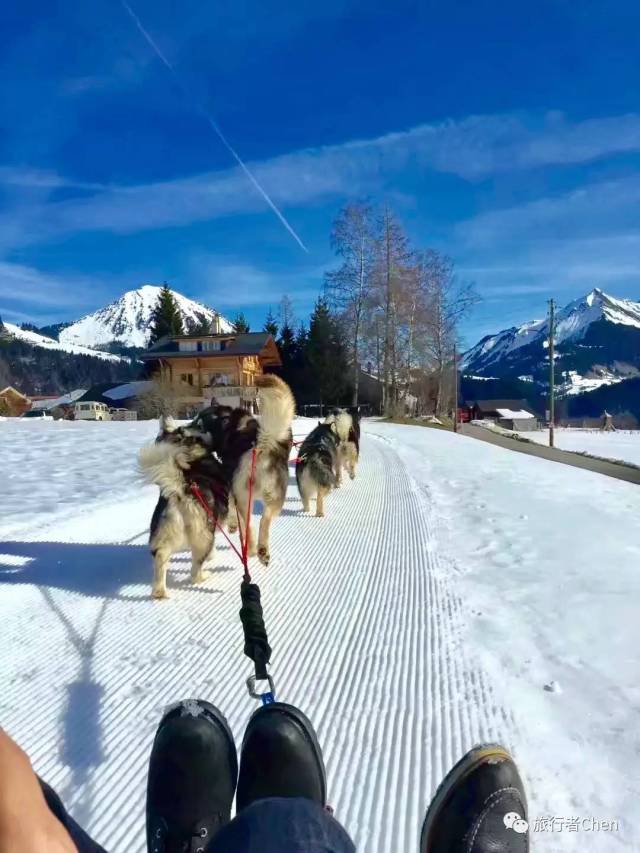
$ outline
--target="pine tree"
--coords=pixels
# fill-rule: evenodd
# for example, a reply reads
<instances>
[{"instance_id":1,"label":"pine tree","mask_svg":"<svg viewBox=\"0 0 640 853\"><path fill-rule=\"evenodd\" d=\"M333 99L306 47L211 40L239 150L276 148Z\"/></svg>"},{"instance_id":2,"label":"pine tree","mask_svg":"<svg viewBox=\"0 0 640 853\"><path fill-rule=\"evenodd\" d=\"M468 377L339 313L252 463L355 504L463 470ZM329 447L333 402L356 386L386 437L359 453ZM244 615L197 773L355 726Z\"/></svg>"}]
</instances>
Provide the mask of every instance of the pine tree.
<instances>
[{"instance_id":1,"label":"pine tree","mask_svg":"<svg viewBox=\"0 0 640 853\"><path fill-rule=\"evenodd\" d=\"M296 352L296 340L294 332L290 326L285 324L282 328L278 342L278 345L283 363L285 367L292 365L295 360Z\"/></svg>"},{"instance_id":2,"label":"pine tree","mask_svg":"<svg viewBox=\"0 0 640 853\"><path fill-rule=\"evenodd\" d=\"M270 334L275 338L278 334L279 326L274 315L270 306L265 322L263 329Z\"/></svg>"},{"instance_id":3,"label":"pine tree","mask_svg":"<svg viewBox=\"0 0 640 853\"><path fill-rule=\"evenodd\" d=\"M305 354L320 400L321 408L324 404L341 402L347 389L347 362L342 330L330 312L326 299L319 298L312 313L306 345Z\"/></svg>"},{"instance_id":4,"label":"pine tree","mask_svg":"<svg viewBox=\"0 0 640 853\"><path fill-rule=\"evenodd\" d=\"M162 288L155 307L151 315L150 326L151 333L150 338L150 343L154 343L166 336L175 336L184 334L182 318L176 301L168 285L165 283Z\"/></svg>"},{"instance_id":5,"label":"pine tree","mask_svg":"<svg viewBox=\"0 0 640 853\"><path fill-rule=\"evenodd\" d=\"M209 335L213 334L212 321L203 314L199 321L190 329L190 333L196 335Z\"/></svg>"},{"instance_id":6,"label":"pine tree","mask_svg":"<svg viewBox=\"0 0 640 853\"><path fill-rule=\"evenodd\" d=\"M250 332L250 327L248 322L243 312L239 312L236 316L232 324L233 330L235 334L246 334Z\"/></svg>"}]
</instances>

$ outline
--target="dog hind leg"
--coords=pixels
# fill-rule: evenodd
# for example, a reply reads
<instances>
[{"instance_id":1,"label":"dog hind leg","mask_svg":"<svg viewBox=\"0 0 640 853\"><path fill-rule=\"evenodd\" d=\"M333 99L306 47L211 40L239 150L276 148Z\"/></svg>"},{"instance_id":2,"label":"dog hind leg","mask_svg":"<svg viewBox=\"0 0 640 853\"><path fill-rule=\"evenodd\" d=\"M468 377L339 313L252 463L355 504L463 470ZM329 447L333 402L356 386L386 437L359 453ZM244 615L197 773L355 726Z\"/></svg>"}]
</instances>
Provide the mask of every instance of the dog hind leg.
<instances>
[{"instance_id":1,"label":"dog hind leg","mask_svg":"<svg viewBox=\"0 0 640 853\"><path fill-rule=\"evenodd\" d=\"M166 583L166 579L168 566L173 550L168 544L154 549L152 547L152 554L154 562L154 573L152 589L152 597L158 599L168 598Z\"/></svg>"},{"instance_id":2,"label":"dog hind leg","mask_svg":"<svg viewBox=\"0 0 640 853\"><path fill-rule=\"evenodd\" d=\"M310 500L314 495L316 488L311 477L306 469L304 469L299 479L298 485L303 507L303 512L307 513L310 512Z\"/></svg>"},{"instance_id":3,"label":"dog hind leg","mask_svg":"<svg viewBox=\"0 0 640 853\"><path fill-rule=\"evenodd\" d=\"M191 573L191 580L193 584L198 584L206 580L208 573L204 571L203 567L205 562L214 555L215 539L215 532L213 531L207 535L195 537L191 537L192 564Z\"/></svg>"},{"instance_id":4,"label":"dog hind leg","mask_svg":"<svg viewBox=\"0 0 640 853\"><path fill-rule=\"evenodd\" d=\"M324 517L324 497L328 494L329 490L328 488L322 486L318 486L316 508L316 517Z\"/></svg>"},{"instance_id":5,"label":"dog hind leg","mask_svg":"<svg viewBox=\"0 0 640 853\"><path fill-rule=\"evenodd\" d=\"M236 533L238 529L238 514L236 510L236 504L232 494L229 494L228 507L228 521L227 525L229 534L233 534Z\"/></svg>"},{"instance_id":6,"label":"dog hind leg","mask_svg":"<svg viewBox=\"0 0 640 853\"><path fill-rule=\"evenodd\" d=\"M270 559L269 534L272 520L279 515L281 507L278 507L271 503L265 503L260 523L258 541L258 557L260 561L265 567L269 565Z\"/></svg>"}]
</instances>

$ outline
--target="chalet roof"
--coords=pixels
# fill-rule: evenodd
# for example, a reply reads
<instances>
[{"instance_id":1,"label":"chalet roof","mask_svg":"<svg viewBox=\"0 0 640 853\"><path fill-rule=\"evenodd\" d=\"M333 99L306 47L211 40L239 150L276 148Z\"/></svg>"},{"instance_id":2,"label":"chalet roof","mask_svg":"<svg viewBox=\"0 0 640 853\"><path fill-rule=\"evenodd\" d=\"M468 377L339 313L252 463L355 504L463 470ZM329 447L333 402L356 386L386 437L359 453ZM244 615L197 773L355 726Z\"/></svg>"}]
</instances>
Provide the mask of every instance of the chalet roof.
<instances>
[{"instance_id":1,"label":"chalet roof","mask_svg":"<svg viewBox=\"0 0 640 853\"><path fill-rule=\"evenodd\" d=\"M162 339L140 355L141 359L152 360L166 355L175 358L185 357L194 358L194 351L179 351L179 342L193 340L201 341L218 340L227 342L223 349L202 351L199 355L209 358L214 357L249 355L258 356L273 337L267 332L249 333L242 334L198 335L179 336Z\"/></svg>"}]
</instances>

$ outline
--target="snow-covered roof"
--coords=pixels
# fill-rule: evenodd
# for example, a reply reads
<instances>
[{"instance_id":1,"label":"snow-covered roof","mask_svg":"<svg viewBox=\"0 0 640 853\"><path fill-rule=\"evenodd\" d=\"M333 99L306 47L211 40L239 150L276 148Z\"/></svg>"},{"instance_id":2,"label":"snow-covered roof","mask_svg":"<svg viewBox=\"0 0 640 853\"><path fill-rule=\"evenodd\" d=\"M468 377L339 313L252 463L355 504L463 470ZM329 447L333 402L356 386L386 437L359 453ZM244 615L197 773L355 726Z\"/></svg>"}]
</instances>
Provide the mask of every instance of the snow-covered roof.
<instances>
[{"instance_id":1,"label":"snow-covered roof","mask_svg":"<svg viewBox=\"0 0 640 853\"><path fill-rule=\"evenodd\" d=\"M86 389L76 389L68 393L55 398L50 398L34 401L32 405L32 410L37 410L48 411L61 405L70 404L74 402L86 392Z\"/></svg>"},{"instance_id":2,"label":"snow-covered roof","mask_svg":"<svg viewBox=\"0 0 640 853\"><path fill-rule=\"evenodd\" d=\"M503 408L496 409L500 417L504 418L521 419L528 419L535 418L535 415L523 409L519 410L514 410Z\"/></svg>"},{"instance_id":3,"label":"snow-covered roof","mask_svg":"<svg viewBox=\"0 0 640 853\"><path fill-rule=\"evenodd\" d=\"M103 392L103 396L113 400L121 400L137 396L150 390L153 384L151 380L140 380L131 382L117 386L109 390Z\"/></svg>"}]
</instances>

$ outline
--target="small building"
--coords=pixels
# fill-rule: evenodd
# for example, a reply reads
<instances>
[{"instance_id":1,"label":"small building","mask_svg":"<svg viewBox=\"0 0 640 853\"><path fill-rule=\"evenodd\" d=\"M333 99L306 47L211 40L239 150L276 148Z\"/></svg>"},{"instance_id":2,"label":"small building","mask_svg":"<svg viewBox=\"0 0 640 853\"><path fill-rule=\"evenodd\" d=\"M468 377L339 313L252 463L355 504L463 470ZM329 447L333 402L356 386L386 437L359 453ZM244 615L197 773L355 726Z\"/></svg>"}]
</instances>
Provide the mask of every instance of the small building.
<instances>
[{"instance_id":1,"label":"small building","mask_svg":"<svg viewBox=\"0 0 640 853\"><path fill-rule=\"evenodd\" d=\"M253 411L256 395L255 378L265 372L265 368L282 366L281 358L273 337L267 332L260 333L195 335L177 336L163 339L139 356L147 364L149 375L167 387L178 401L181 414L189 415L210 404L212 400L231 406L241 406Z\"/></svg>"},{"instance_id":2,"label":"small building","mask_svg":"<svg viewBox=\"0 0 640 853\"><path fill-rule=\"evenodd\" d=\"M468 404L471 420L489 420L506 429L517 431L532 431L539 428L538 418L533 408L526 400L477 400Z\"/></svg>"},{"instance_id":3,"label":"small building","mask_svg":"<svg viewBox=\"0 0 640 853\"><path fill-rule=\"evenodd\" d=\"M31 408L31 399L27 396L12 386L7 386L0 390L0 414L5 414L10 417L18 417Z\"/></svg>"}]
</instances>

